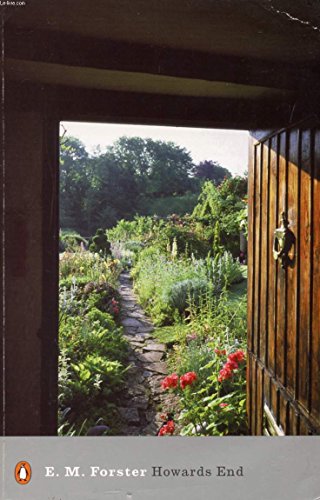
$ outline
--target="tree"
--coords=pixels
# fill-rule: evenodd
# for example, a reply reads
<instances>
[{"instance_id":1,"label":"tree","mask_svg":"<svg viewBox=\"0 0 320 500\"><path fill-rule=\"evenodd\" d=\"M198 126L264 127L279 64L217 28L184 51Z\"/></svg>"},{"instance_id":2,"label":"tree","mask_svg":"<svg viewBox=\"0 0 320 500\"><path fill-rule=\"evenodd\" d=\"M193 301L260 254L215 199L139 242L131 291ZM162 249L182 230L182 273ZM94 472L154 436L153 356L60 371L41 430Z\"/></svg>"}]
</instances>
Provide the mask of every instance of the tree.
<instances>
[{"instance_id":1,"label":"tree","mask_svg":"<svg viewBox=\"0 0 320 500\"><path fill-rule=\"evenodd\" d=\"M116 158L114 154L109 150L108 152L93 159L92 158L93 170L91 188L88 199L88 212L90 231L94 231L99 227L109 228L116 224L119 219L126 218L131 218L135 214L139 192L138 184L134 172Z\"/></svg>"},{"instance_id":2,"label":"tree","mask_svg":"<svg viewBox=\"0 0 320 500\"><path fill-rule=\"evenodd\" d=\"M107 228L114 226L120 219L131 219L139 210L142 201L144 206L153 201L163 202L167 207L167 199L177 199L182 195L198 191L199 182L191 176L194 168L190 154L183 148L171 142L157 141L149 139L122 137L112 145L108 147L103 155L99 149L94 155L89 156L83 144L77 139L73 137L64 138L61 145L60 168L60 215L61 227L75 230L84 235L90 235L100 227Z\"/></svg>"},{"instance_id":3,"label":"tree","mask_svg":"<svg viewBox=\"0 0 320 500\"><path fill-rule=\"evenodd\" d=\"M122 137L109 148L108 152L113 155L119 165L135 176L140 193L144 193L153 197L158 197L176 194L182 194L193 189L194 185L192 174L194 167L191 157L187 150L171 142L157 141L149 138L145 139L137 137Z\"/></svg>"},{"instance_id":4,"label":"tree","mask_svg":"<svg viewBox=\"0 0 320 500\"><path fill-rule=\"evenodd\" d=\"M202 178L207 180L211 180L216 186L220 185L226 178L230 178L231 174L228 169L223 167L217 162L209 160L205 160L196 165L194 169L194 176L198 178Z\"/></svg>"},{"instance_id":5,"label":"tree","mask_svg":"<svg viewBox=\"0 0 320 500\"><path fill-rule=\"evenodd\" d=\"M91 183L91 172L89 156L80 140L73 137L65 137L61 140L60 151L60 223L62 227L72 229L84 233L88 232L87 215L87 198Z\"/></svg>"},{"instance_id":6,"label":"tree","mask_svg":"<svg viewBox=\"0 0 320 500\"><path fill-rule=\"evenodd\" d=\"M247 191L247 177L236 176L228 179L225 179L219 187L215 186L212 181L206 181L203 186L202 191L199 197L199 201L193 212L194 218L203 224L206 229L206 234L208 238L212 243L215 251L219 245L230 251L236 256L239 254L239 250L241 223L246 205L245 198Z\"/></svg>"}]
</instances>

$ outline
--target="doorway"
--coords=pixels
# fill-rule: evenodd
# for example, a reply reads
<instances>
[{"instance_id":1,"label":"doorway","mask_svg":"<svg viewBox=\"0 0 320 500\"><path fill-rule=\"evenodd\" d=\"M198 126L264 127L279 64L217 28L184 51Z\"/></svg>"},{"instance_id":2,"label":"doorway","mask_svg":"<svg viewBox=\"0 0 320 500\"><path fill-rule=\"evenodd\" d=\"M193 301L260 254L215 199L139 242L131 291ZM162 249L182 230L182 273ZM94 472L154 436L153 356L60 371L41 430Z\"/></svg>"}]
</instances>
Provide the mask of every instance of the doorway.
<instances>
[{"instance_id":1,"label":"doorway","mask_svg":"<svg viewBox=\"0 0 320 500\"><path fill-rule=\"evenodd\" d=\"M247 132L205 129L86 124L81 131L81 124L64 123L62 127L60 165L60 219L63 231L60 235L60 310L63 314L60 324L60 375L60 425L61 433L109 432L115 435L155 435L169 414L177 433L207 435L246 434L245 412L246 289L246 254L245 241L247 180L244 176L247 164ZM202 397L208 397L207 417L178 418L190 405L185 398L189 385L195 390L193 406L203 413ZM237 406L237 423L227 423L233 406ZM124 334L117 345L111 333L120 327ZM211 422L213 402L220 411L218 422ZM112 388L107 396L102 388L107 382ZM105 141L108 136L108 144L96 145L99 136ZM91 155L79 137L91 144ZM112 363L119 363L118 370L112 373ZM209 380L211 371L216 371L216 380ZM113 343L113 353L104 346ZM190 373L197 379L189 384ZM134 277L135 295L133 289L130 273ZM122 426L109 424L123 421ZM128 348L126 357L124 346L125 341ZM91 352L87 349L89 336ZM181 412L173 411L180 405Z\"/></svg>"}]
</instances>

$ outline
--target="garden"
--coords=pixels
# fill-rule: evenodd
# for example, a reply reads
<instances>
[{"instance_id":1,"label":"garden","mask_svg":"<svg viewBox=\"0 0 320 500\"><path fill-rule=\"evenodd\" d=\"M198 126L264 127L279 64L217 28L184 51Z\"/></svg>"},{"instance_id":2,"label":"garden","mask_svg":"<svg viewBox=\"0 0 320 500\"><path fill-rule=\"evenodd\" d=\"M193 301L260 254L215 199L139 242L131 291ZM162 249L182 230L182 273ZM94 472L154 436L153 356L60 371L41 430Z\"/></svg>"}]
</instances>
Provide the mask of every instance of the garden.
<instances>
[{"instance_id":1,"label":"garden","mask_svg":"<svg viewBox=\"0 0 320 500\"><path fill-rule=\"evenodd\" d=\"M161 415L162 423L157 420L157 435L208 436L243 435L247 433L246 406L246 254L240 251L240 234L246 235L246 177L227 177L217 185L211 179L203 182L195 205L190 213L161 216L137 215L119 220L110 228L99 228L94 237L85 238L76 231L62 231L60 238L60 306L59 431L61 435L85 435L89 429L100 427L107 436L123 434L120 408L127 397L127 387L132 361L132 347L123 320L121 289L119 282L123 273L129 274L137 302L152 325L152 342L162 346L167 372L156 377L160 392L176 403L163 409L157 401L157 414Z\"/></svg>"}]
</instances>

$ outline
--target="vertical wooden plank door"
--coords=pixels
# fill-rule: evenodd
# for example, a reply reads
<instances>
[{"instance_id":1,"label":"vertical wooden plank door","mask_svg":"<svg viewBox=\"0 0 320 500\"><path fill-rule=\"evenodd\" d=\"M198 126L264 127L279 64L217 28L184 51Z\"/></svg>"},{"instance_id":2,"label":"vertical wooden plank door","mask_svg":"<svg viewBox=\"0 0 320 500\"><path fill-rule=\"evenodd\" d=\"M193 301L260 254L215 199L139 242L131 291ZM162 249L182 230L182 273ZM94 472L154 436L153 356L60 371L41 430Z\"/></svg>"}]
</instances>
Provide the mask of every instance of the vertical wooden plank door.
<instances>
[{"instance_id":1,"label":"vertical wooden plank door","mask_svg":"<svg viewBox=\"0 0 320 500\"><path fill-rule=\"evenodd\" d=\"M247 407L250 432L254 435L305 435L320 434L320 206L320 130L316 123L308 120L290 128L266 135L251 133L249 176L248 298L248 352L247 375ZM281 242L284 242L284 254L281 253ZM274 230L281 228L283 237Z\"/></svg>"}]
</instances>

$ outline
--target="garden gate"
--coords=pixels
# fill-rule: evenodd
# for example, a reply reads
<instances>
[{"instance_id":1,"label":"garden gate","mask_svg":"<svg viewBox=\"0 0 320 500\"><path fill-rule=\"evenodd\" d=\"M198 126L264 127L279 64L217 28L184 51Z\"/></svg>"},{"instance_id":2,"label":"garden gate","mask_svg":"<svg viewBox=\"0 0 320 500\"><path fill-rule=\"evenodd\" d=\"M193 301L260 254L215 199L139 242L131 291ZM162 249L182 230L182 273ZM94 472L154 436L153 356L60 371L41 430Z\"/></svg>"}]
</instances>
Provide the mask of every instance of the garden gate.
<instances>
[{"instance_id":1,"label":"garden gate","mask_svg":"<svg viewBox=\"0 0 320 500\"><path fill-rule=\"evenodd\" d=\"M249 177L248 306L248 363L247 404L250 430L253 435L304 435L320 433L320 341L319 337L320 317L320 130L315 120L306 120L294 126L269 134L251 133Z\"/></svg>"}]
</instances>

